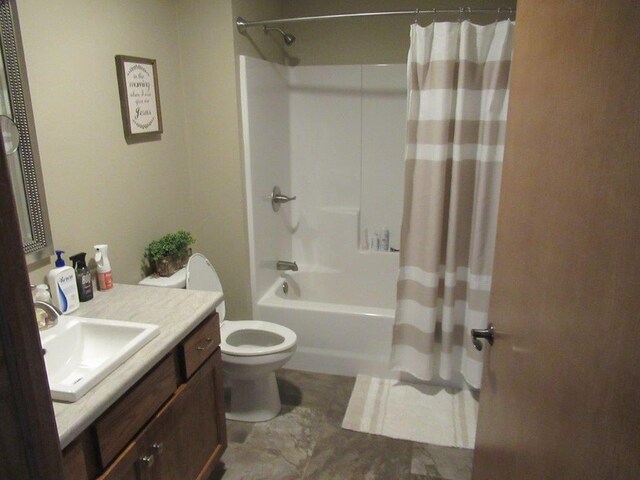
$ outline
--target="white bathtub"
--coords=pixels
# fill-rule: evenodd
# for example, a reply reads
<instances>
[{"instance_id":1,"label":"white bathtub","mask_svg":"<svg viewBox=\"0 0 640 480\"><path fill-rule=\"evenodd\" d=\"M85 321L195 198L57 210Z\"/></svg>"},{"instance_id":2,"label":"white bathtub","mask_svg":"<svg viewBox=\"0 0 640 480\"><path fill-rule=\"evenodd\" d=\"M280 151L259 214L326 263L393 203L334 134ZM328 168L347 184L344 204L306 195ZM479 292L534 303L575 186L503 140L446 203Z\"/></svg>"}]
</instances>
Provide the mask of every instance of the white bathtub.
<instances>
[{"instance_id":1,"label":"white bathtub","mask_svg":"<svg viewBox=\"0 0 640 480\"><path fill-rule=\"evenodd\" d=\"M257 318L287 326L297 333L299 347L286 368L325 373L354 376L360 373L396 378L398 374L390 371L388 367L394 318L395 290L395 281L380 281L368 286L354 280L341 272L295 272L283 274L257 303ZM288 294L284 294L282 286L286 280L289 288Z\"/></svg>"},{"instance_id":2,"label":"white bathtub","mask_svg":"<svg viewBox=\"0 0 640 480\"><path fill-rule=\"evenodd\" d=\"M391 275L376 275L369 272L369 278L361 272L300 272L285 273L274 283L257 303L257 318L287 326L297 333L299 347L286 368L324 373L353 376L359 373L397 379L401 376L388 368L395 311L395 278ZM460 388L466 383L458 372L459 366L456 362L454 378L446 381L436 374L429 384ZM439 371L439 323L434 348L434 373ZM282 286L286 280L289 294L284 294Z\"/></svg>"}]
</instances>

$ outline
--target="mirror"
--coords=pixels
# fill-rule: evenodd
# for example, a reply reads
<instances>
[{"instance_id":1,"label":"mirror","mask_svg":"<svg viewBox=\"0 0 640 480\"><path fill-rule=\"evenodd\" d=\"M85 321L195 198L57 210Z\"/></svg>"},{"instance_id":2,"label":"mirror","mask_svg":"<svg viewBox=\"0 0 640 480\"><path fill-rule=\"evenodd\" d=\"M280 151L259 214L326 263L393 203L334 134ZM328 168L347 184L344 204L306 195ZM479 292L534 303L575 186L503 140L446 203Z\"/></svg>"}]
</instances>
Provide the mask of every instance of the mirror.
<instances>
[{"instance_id":1,"label":"mirror","mask_svg":"<svg viewBox=\"0 0 640 480\"><path fill-rule=\"evenodd\" d=\"M0 133L1 131L6 156L12 155L17 152L19 145L19 132L17 127L11 118L5 115L0 115Z\"/></svg>"},{"instance_id":2,"label":"mirror","mask_svg":"<svg viewBox=\"0 0 640 480\"><path fill-rule=\"evenodd\" d=\"M21 41L15 0L0 0L0 57L2 69L0 76L0 130L11 174L13 188L27 263L32 263L53 253L51 236L32 112L23 51Z\"/></svg>"}]
</instances>

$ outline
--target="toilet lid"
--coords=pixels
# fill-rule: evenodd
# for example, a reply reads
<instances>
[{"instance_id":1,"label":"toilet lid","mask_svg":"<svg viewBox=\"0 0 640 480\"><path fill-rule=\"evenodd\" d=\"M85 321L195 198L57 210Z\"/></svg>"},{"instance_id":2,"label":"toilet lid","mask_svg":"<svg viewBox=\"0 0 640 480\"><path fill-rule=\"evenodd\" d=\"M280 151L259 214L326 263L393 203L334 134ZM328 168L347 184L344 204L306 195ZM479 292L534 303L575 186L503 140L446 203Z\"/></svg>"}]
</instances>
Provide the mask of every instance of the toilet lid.
<instances>
[{"instance_id":1,"label":"toilet lid","mask_svg":"<svg viewBox=\"0 0 640 480\"><path fill-rule=\"evenodd\" d=\"M218 292L223 292L222 286L219 278L215 270L207 258L203 254L195 253L190 258L187 265L186 288L190 290L194 290ZM216 308L222 322L225 317L225 304L223 300Z\"/></svg>"}]
</instances>

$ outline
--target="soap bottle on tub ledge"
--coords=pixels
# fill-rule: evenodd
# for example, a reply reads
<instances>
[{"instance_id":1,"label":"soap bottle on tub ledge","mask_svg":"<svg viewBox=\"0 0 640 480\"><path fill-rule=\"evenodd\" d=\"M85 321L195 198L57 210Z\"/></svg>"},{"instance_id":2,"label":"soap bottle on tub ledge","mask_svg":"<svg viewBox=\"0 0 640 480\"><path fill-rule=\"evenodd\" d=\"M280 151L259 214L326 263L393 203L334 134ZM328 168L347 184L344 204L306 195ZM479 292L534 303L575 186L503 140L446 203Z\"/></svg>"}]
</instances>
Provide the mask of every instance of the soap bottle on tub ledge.
<instances>
[{"instance_id":1,"label":"soap bottle on tub ledge","mask_svg":"<svg viewBox=\"0 0 640 480\"><path fill-rule=\"evenodd\" d=\"M108 244L100 244L94 246L95 252L94 259L97 266L97 271L96 275L97 279L96 283L99 291L110 290L113 286L112 271L108 256Z\"/></svg>"}]
</instances>

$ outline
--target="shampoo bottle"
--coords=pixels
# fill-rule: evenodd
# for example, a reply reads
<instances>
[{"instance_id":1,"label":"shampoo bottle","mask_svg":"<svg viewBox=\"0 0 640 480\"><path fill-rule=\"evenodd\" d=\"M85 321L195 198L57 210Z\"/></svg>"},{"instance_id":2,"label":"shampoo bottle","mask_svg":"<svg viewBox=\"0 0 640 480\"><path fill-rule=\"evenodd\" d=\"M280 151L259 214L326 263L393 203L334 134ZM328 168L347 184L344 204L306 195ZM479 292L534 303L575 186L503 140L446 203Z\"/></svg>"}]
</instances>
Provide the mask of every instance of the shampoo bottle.
<instances>
[{"instance_id":1,"label":"shampoo bottle","mask_svg":"<svg viewBox=\"0 0 640 480\"><path fill-rule=\"evenodd\" d=\"M92 284L91 273L86 264L86 252L82 252L69 257L73 263L73 267L75 271L76 281L80 302L85 302L93 298L93 288Z\"/></svg>"},{"instance_id":2,"label":"shampoo bottle","mask_svg":"<svg viewBox=\"0 0 640 480\"><path fill-rule=\"evenodd\" d=\"M57 259L55 263L56 267L49 272L47 276L53 304L57 307L64 313L69 313L75 311L79 306L79 298L76 284L74 271L72 267L66 266L64 261L61 256L64 252L60 250L56 250Z\"/></svg>"},{"instance_id":3,"label":"shampoo bottle","mask_svg":"<svg viewBox=\"0 0 640 480\"><path fill-rule=\"evenodd\" d=\"M104 244L94 245L95 251L94 259L97 266L97 286L100 291L111 289L113 287L112 272L108 256L108 245Z\"/></svg>"},{"instance_id":4,"label":"shampoo bottle","mask_svg":"<svg viewBox=\"0 0 640 480\"><path fill-rule=\"evenodd\" d=\"M382 251L389 251L390 231L388 227L384 227L382 231L380 233L380 248L378 248Z\"/></svg>"}]
</instances>

